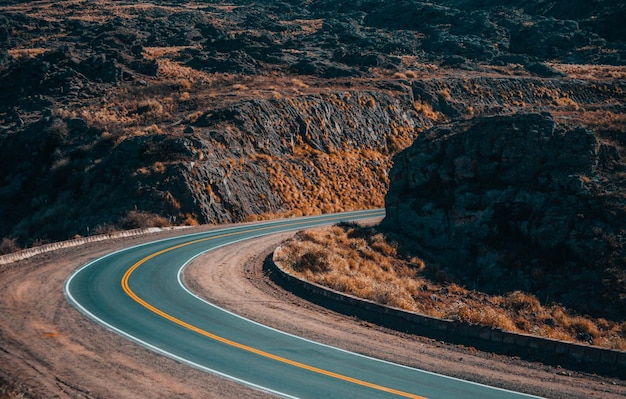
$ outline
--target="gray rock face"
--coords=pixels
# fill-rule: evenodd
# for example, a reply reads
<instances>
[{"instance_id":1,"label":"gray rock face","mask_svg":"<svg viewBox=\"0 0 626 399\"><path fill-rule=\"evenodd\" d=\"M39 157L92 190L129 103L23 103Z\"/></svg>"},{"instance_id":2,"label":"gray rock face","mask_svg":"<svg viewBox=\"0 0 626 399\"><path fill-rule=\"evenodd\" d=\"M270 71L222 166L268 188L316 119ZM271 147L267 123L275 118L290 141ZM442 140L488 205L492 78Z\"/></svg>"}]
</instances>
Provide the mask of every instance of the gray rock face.
<instances>
[{"instance_id":1,"label":"gray rock face","mask_svg":"<svg viewBox=\"0 0 626 399\"><path fill-rule=\"evenodd\" d=\"M433 128L419 136L411 147L396 156L394 166L390 174L391 186L386 198L387 215L383 226L410 238L418 251L433 263L439 263L451 279L462 280L466 285L501 293L515 289L540 292L588 312L601 313L610 310L604 307L594 308L580 304L580 293L576 289L584 290L586 298L597 297L614 305L609 309L624 311L624 300L610 296L609 286L616 282L623 285L625 247L623 230L626 220L626 186L615 174L626 169L615 147L600 142L592 132L581 128L571 128L555 123L549 116L538 114L519 114L510 116L487 117Z\"/></svg>"},{"instance_id":2,"label":"gray rock face","mask_svg":"<svg viewBox=\"0 0 626 399\"><path fill-rule=\"evenodd\" d=\"M185 175L194 206L193 210L202 222L229 222L241 220L250 215L287 212L294 206L280 189L281 185L289 186L298 195L300 204L311 203L314 212L326 211L324 202L315 198L316 188L332 191L342 197L342 202L349 205L351 193L359 198L373 196L372 191L383 193L387 187L383 177L388 173L388 164L381 164L365 155L358 157L362 165L352 164L347 161L337 177L344 185L349 179L351 188L335 186L330 180L333 170L324 169L324 157L339 151L355 151L368 148L390 156L399 150L393 141L404 134L409 136L419 128L431 126L430 121L415 113L409 95L390 96L380 92L342 92L273 100L256 100L238 103L225 109L208 111L195 122L194 147L202 155L191 163ZM210 189L193 190L195 186L205 187L208 183ZM377 206L373 203L361 203L355 206Z\"/></svg>"}]
</instances>

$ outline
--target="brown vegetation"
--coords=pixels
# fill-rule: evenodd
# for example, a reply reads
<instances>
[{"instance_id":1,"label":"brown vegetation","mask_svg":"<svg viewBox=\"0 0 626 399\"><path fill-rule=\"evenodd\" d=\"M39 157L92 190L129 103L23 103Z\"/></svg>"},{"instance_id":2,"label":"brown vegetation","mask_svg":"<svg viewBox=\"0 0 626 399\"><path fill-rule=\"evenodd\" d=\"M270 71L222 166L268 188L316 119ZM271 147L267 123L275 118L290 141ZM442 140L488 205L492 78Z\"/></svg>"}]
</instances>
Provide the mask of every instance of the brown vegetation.
<instances>
[{"instance_id":1,"label":"brown vegetation","mask_svg":"<svg viewBox=\"0 0 626 399\"><path fill-rule=\"evenodd\" d=\"M6 237L4 237L0 243L0 255L11 253L20 250L20 248L15 239Z\"/></svg>"},{"instance_id":2,"label":"brown vegetation","mask_svg":"<svg viewBox=\"0 0 626 399\"><path fill-rule=\"evenodd\" d=\"M335 226L299 232L296 236L277 249L276 257L294 275L344 293L386 305L422 314L469 323L501 328L510 331L575 342L586 342L613 349L626 350L626 322L619 322L576 314L557 303L543 302L532 294L519 291L508 292L501 295L491 295L466 289L460 284L448 281L447 276L435 265L428 265L418 258L404 259L398 252L396 244L387 240L384 234L373 228L364 228L349 223Z\"/></svg>"},{"instance_id":3,"label":"brown vegetation","mask_svg":"<svg viewBox=\"0 0 626 399\"><path fill-rule=\"evenodd\" d=\"M125 229L132 229L152 227L166 227L172 224L165 218L161 216L145 212L137 211L130 211L121 221L121 227Z\"/></svg>"},{"instance_id":4,"label":"brown vegetation","mask_svg":"<svg viewBox=\"0 0 626 399\"><path fill-rule=\"evenodd\" d=\"M4 85L20 82L20 87L5 90L25 93L6 97L0 111L0 130L6 128L13 142L1 145L11 156L5 156L7 203L23 204L0 225L0 236L15 237L25 247L37 239L58 240L119 224L132 208L165 216L174 223L217 223L383 206L392 156L407 147L423 129L455 119L514 110L550 111L563 120L594 120L608 129L616 124L602 121L623 119L621 86L616 83L626 75L624 66L576 64L550 55L548 65L558 78L541 79L523 65L523 58L513 57L519 63L481 62L487 53L469 51L466 66L441 62L441 56L454 51L453 41L425 50L427 22L399 26L410 41L385 31L406 16L401 11L388 9L391 20L374 9L358 10L359 4L327 15L308 1L297 11L278 6L264 16L268 21L247 27L248 22L257 20L256 8L196 2L162 2L137 5L101 0L84 7L83 1L67 0L61 8L55 1L15 2L0 6L9 23L3 41L8 52L0 70ZM34 148L29 140L45 142L49 135L50 157L18 174L15 165L32 165L32 157L20 148ZM353 18L352 12L373 17L367 29ZM81 201L87 186L99 201ZM455 21L456 16L437 6L433 11ZM352 35L360 39L340 44L334 40ZM355 53L349 44L358 42L365 46ZM21 180L37 182L30 187L18 187ZM489 27L485 33L490 41L498 41ZM129 179L110 179L113 170ZM329 59L326 46L339 46ZM76 213L66 218L68 206L75 206ZM503 32L518 25L508 22ZM20 195L34 199L21 202ZM88 51L80 43L91 43ZM230 158L240 162L225 163Z\"/></svg>"}]
</instances>

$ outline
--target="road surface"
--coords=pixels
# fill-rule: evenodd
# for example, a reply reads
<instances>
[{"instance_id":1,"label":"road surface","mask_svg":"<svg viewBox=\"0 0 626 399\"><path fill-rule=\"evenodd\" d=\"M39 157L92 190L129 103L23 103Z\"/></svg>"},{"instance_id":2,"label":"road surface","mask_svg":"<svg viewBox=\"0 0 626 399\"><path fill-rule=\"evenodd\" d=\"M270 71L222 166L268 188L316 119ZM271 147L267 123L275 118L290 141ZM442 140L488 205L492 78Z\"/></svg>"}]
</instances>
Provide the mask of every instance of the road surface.
<instances>
[{"instance_id":1,"label":"road surface","mask_svg":"<svg viewBox=\"0 0 626 399\"><path fill-rule=\"evenodd\" d=\"M108 328L150 349L189 365L282 397L315 398L466 398L528 398L532 396L477 384L374 359L296 337L255 323L201 300L182 284L182 270L194 258L215 248L264 235L346 221L382 217L382 209L250 224L152 242L115 252L87 264L70 276L65 285L65 293L70 303L87 316Z\"/></svg>"}]
</instances>

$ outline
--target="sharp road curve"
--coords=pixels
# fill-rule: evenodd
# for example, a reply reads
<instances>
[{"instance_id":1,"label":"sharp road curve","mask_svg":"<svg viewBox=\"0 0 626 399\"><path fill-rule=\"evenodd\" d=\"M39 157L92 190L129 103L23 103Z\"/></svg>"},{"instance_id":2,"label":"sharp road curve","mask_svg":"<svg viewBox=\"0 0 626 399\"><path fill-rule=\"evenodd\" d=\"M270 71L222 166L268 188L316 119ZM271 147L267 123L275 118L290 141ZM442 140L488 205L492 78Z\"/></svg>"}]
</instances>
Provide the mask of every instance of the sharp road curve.
<instances>
[{"instance_id":1,"label":"sharp road curve","mask_svg":"<svg viewBox=\"0 0 626 399\"><path fill-rule=\"evenodd\" d=\"M335 223L383 216L383 210L372 210L243 225L156 241L115 252L84 265L69 277L65 285L65 294L70 303L85 315L113 331L150 349L189 365L282 397L313 398L510 398L527 398L531 396L451 378L363 356L287 334L240 317L201 299L188 290L182 282L182 270L194 258L213 249L263 235Z\"/></svg>"}]
</instances>

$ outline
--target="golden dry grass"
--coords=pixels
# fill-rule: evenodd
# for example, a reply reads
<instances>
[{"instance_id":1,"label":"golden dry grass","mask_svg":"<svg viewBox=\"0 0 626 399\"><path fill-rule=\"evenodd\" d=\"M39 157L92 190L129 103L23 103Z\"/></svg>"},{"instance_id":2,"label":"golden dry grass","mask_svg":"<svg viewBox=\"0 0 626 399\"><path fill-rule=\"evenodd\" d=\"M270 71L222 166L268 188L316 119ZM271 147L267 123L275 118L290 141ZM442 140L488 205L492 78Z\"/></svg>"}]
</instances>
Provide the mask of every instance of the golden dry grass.
<instances>
[{"instance_id":1,"label":"golden dry grass","mask_svg":"<svg viewBox=\"0 0 626 399\"><path fill-rule=\"evenodd\" d=\"M351 225L342 225L303 231L276 250L276 259L294 275L344 293L386 305L435 317L500 328L507 331L531 334L544 337L574 342L591 339L594 345L626 351L626 322L621 323L603 319L596 319L574 314L557 304L543 304L534 295L518 291L496 296L468 290L456 283L439 283L427 278L425 271L430 267L418 258L407 260L400 257L394 243L387 240L384 235L375 231Z\"/></svg>"},{"instance_id":2,"label":"golden dry grass","mask_svg":"<svg viewBox=\"0 0 626 399\"><path fill-rule=\"evenodd\" d=\"M431 105L428 103L420 101L414 101L414 107L417 113L422 115L427 118L435 122L440 122L446 119L444 115L439 112L434 111Z\"/></svg>"},{"instance_id":3,"label":"golden dry grass","mask_svg":"<svg viewBox=\"0 0 626 399\"><path fill-rule=\"evenodd\" d=\"M33 58L48 51L48 49L39 47L37 48L19 48L9 49L7 52L13 57L19 60L20 59L29 58Z\"/></svg>"},{"instance_id":4,"label":"golden dry grass","mask_svg":"<svg viewBox=\"0 0 626 399\"><path fill-rule=\"evenodd\" d=\"M335 149L330 154L313 148L306 144L294 143L292 153L279 158L255 153L252 160L268 172L271 190L279 195L286 208L291 209L291 215L330 213L346 210L380 207L384 205L384 196L388 187L387 172L391 165L390 157L375 150Z\"/></svg>"}]
</instances>

